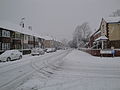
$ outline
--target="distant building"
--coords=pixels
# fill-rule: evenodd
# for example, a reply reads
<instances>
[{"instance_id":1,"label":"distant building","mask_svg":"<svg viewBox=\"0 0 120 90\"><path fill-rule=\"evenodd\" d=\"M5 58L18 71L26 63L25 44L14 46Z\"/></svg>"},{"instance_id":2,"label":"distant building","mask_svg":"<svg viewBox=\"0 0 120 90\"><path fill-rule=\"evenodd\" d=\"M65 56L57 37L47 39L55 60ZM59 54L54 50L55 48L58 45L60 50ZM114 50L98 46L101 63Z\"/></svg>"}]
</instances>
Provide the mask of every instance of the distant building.
<instances>
[{"instance_id":1,"label":"distant building","mask_svg":"<svg viewBox=\"0 0 120 90\"><path fill-rule=\"evenodd\" d=\"M44 48L52 48L53 46L53 39L49 36L43 36L44 40L45 39L43 43L44 44Z\"/></svg>"}]
</instances>

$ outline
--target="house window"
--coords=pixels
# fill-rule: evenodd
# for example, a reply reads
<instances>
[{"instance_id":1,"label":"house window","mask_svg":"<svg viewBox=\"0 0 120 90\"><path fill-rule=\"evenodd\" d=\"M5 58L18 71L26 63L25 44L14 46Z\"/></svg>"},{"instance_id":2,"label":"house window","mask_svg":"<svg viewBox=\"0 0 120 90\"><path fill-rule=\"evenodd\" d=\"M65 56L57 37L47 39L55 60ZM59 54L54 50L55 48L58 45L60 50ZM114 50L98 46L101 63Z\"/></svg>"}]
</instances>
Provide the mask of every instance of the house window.
<instances>
[{"instance_id":1,"label":"house window","mask_svg":"<svg viewBox=\"0 0 120 90\"><path fill-rule=\"evenodd\" d=\"M19 38L18 39L20 38L20 33L16 32L15 33L15 38Z\"/></svg>"},{"instance_id":2,"label":"house window","mask_svg":"<svg viewBox=\"0 0 120 90\"><path fill-rule=\"evenodd\" d=\"M11 34L12 39L13 38L15 38L15 33L13 31Z\"/></svg>"},{"instance_id":3,"label":"house window","mask_svg":"<svg viewBox=\"0 0 120 90\"><path fill-rule=\"evenodd\" d=\"M2 30L2 36L5 37L6 36L5 31L6 30Z\"/></svg>"},{"instance_id":4,"label":"house window","mask_svg":"<svg viewBox=\"0 0 120 90\"><path fill-rule=\"evenodd\" d=\"M7 36L10 37L10 31L7 31Z\"/></svg>"},{"instance_id":5,"label":"house window","mask_svg":"<svg viewBox=\"0 0 120 90\"><path fill-rule=\"evenodd\" d=\"M10 37L10 31L2 30L2 36L5 37Z\"/></svg>"},{"instance_id":6,"label":"house window","mask_svg":"<svg viewBox=\"0 0 120 90\"><path fill-rule=\"evenodd\" d=\"M33 36L30 36L30 41L33 41Z\"/></svg>"},{"instance_id":7,"label":"house window","mask_svg":"<svg viewBox=\"0 0 120 90\"><path fill-rule=\"evenodd\" d=\"M28 40L30 41L30 36L28 36Z\"/></svg>"},{"instance_id":8,"label":"house window","mask_svg":"<svg viewBox=\"0 0 120 90\"><path fill-rule=\"evenodd\" d=\"M2 43L2 50L10 50L10 43Z\"/></svg>"}]
</instances>

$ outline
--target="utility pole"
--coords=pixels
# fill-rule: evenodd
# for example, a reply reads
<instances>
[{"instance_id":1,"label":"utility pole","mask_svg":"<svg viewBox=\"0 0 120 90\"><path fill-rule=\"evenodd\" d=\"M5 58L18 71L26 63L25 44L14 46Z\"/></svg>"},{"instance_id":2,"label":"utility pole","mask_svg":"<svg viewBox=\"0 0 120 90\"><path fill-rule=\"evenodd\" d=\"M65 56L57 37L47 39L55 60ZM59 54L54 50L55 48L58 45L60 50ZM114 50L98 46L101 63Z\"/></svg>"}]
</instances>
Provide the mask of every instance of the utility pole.
<instances>
[{"instance_id":1,"label":"utility pole","mask_svg":"<svg viewBox=\"0 0 120 90\"><path fill-rule=\"evenodd\" d=\"M21 25L21 30L22 32L25 26L24 22L25 18L21 18L20 27ZM22 48L22 55L23 53L24 45L23 47L24 43L24 33L23 36L21 40Z\"/></svg>"}]
</instances>

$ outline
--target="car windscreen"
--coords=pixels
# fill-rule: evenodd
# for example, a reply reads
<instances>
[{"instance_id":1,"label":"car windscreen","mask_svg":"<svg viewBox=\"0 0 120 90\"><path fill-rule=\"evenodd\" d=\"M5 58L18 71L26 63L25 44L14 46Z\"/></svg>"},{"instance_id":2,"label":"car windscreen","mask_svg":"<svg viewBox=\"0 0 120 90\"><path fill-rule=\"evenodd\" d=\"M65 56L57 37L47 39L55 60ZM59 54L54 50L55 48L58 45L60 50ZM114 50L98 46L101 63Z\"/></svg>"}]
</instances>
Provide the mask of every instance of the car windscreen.
<instances>
[{"instance_id":1,"label":"car windscreen","mask_svg":"<svg viewBox=\"0 0 120 90\"><path fill-rule=\"evenodd\" d=\"M13 51L5 51L5 52L0 55L7 55L11 53Z\"/></svg>"}]
</instances>

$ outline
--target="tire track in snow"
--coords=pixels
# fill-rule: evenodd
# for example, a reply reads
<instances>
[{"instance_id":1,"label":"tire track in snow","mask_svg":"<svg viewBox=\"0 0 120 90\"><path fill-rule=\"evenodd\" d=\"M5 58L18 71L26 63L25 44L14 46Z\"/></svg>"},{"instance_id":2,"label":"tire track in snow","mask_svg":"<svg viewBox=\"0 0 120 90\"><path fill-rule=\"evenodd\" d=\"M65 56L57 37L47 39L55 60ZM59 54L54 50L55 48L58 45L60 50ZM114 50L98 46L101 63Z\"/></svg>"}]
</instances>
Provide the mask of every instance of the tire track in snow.
<instances>
[{"instance_id":1,"label":"tire track in snow","mask_svg":"<svg viewBox=\"0 0 120 90\"><path fill-rule=\"evenodd\" d=\"M8 90L12 90L12 88L14 85L15 87L19 86L21 84L21 81L23 81L24 80L24 78L26 78L28 77L31 75L35 72L37 71L34 68L33 71L30 72L23 73L13 79L1 85L0 85L0 90L7 90L6 88L10 88ZM57 53L53 55L50 55L50 56L46 57L43 58L44 61L45 59L51 58L57 55L59 55L59 53ZM12 72L16 68L12 69ZM19 67L23 67L23 65ZM30 63L33 63L33 62L30 62ZM30 65L29 63L27 65ZM18 83L16 84L16 82ZM40 61L40 60L37 60ZM17 67L18 68L18 67ZM10 71L10 70L9 70ZM17 85L18 84L18 85ZM12 87L11 86L12 86Z\"/></svg>"},{"instance_id":2,"label":"tire track in snow","mask_svg":"<svg viewBox=\"0 0 120 90\"><path fill-rule=\"evenodd\" d=\"M45 75L44 79L46 79L47 80L50 77L50 75L54 73L54 71L52 72L52 71L50 71L50 68L51 70L57 70L58 68L61 68L59 66L61 62L60 61L63 60L64 57L69 54L68 53L70 53L71 50L70 51L66 51L66 52L59 54L59 56L56 57L57 57L52 59L52 61L48 59L45 60L45 59L43 63L44 63L44 65L45 67L41 67L41 68L39 68L40 65L38 66L35 63L32 63L33 64L32 66L38 73L42 73L43 75ZM44 86L42 86L41 88L45 88L49 86L46 86L46 82L44 82ZM63 83L59 83L59 85ZM49 70L46 70L46 69L49 69ZM57 64L56 62L58 62ZM51 85L54 86L54 85ZM60 62L60 63L59 62ZM64 82L65 83L65 82ZM55 84L56 85L56 84ZM50 87L51 87L51 86Z\"/></svg>"},{"instance_id":3,"label":"tire track in snow","mask_svg":"<svg viewBox=\"0 0 120 90\"><path fill-rule=\"evenodd\" d=\"M23 67L23 66L28 65L30 64L33 59L38 59L38 57L30 57L30 59L29 58L26 58L29 59L29 61L28 60L24 61L25 62L24 65L23 65L23 62L18 62L18 63L15 63L15 64L13 63L13 64L8 65L7 67L6 66L4 67L4 66L0 68L0 74L6 73L6 72L12 71L17 68ZM47 59L47 58L50 58L56 55L56 54L59 54L59 53L56 53L55 55L51 55L46 57L43 56L41 57L41 60ZM6 69L6 68L11 68L11 69ZM13 65L15 65L13 66ZM22 64L22 65L21 65ZM5 69L5 70L4 70Z\"/></svg>"},{"instance_id":4,"label":"tire track in snow","mask_svg":"<svg viewBox=\"0 0 120 90\"><path fill-rule=\"evenodd\" d=\"M44 59L42 64L44 64L43 67L39 67L43 65L40 65L38 66L38 65L36 65L36 63L38 64L39 61L38 62L32 62L31 66L35 69L37 72L44 74L45 76L49 77L48 74L53 74L53 73L45 69L51 68L51 66L57 67L52 64L48 62L50 60L51 63L51 60L54 60L54 61L52 61L52 63L54 62L54 63L56 62L56 59L54 60L55 57L52 56L52 57L49 57ZM58 59L59 56L61 60L61 57L63 57L66 56L68 53L64 55L64 53L63 52L58 54L57 59ZM61 56L63 54L64 56ZM50 59L52 59L50 60ZM66 51L65 51L66 52ZM67 52L68 52L68 51ZM56 56L56 55L55 55ZM53 69L53 68L52 69Z\"/></svg>"}]
</instances>

